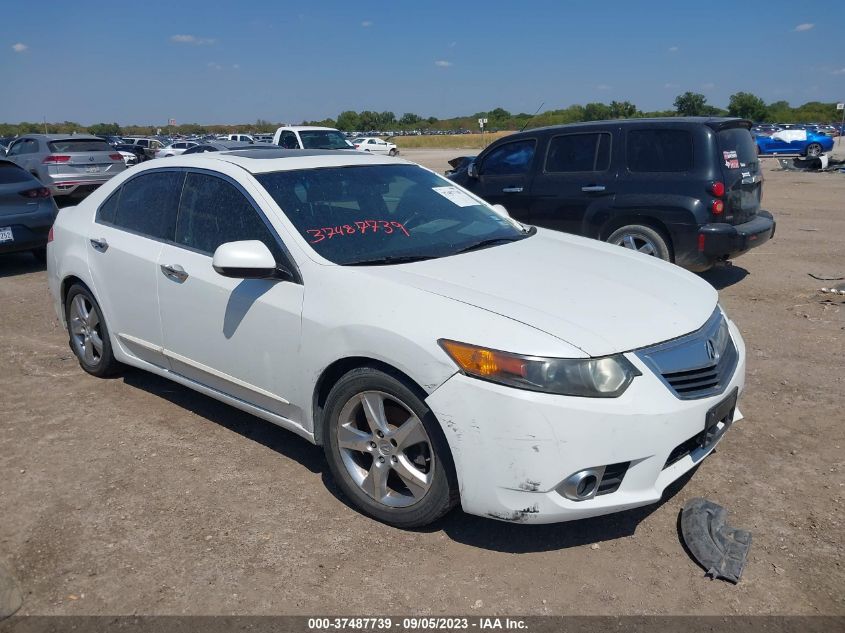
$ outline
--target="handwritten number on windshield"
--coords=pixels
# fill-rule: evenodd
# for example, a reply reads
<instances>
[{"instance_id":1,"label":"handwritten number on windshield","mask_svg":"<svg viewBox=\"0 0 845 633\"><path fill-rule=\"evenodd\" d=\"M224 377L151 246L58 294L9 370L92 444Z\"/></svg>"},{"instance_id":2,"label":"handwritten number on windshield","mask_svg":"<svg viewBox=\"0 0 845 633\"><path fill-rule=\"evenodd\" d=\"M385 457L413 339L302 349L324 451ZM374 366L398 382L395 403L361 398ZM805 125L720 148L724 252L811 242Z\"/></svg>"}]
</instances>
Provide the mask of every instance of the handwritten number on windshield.
<instances>
[{"instance_id":1,"label":"handwritten number on windshield","mask_svg":"<svg viewBox=\"0 0 845 633\"><path fill-rule=\"evenodd\" d=\"M315 244L327 239L332 239L336 237L361 234L374 233L381 231L386 234L399 233L403 234L407 237L411 237L405 226L401 222L382 220L361 220L353 223L332 227L324 227L305 230L311 238L310 243Z\"/></svg>"}]
</instances>

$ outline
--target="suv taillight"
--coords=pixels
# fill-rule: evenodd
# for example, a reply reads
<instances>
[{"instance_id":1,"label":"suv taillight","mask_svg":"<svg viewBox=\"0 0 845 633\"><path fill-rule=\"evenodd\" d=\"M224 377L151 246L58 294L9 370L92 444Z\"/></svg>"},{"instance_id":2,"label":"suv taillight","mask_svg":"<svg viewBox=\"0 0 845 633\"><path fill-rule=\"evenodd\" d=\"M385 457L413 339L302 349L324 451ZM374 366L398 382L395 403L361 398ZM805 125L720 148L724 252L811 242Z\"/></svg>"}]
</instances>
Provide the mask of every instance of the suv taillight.
<instances>
[{"instance_id":1,"label":"suv taillight","mask_svg":"<svg viewBox=\"0 0 845 633\"><path fill-rule=\"evenodd\" d=\"M711 203L711 210L714 215L721 215L724 211L724 202L721 200L713 200Z\"/></svg>"},{"instance_id":2,"label":"suv taillight","mask_svg":"<svg viewBox=\"0 0 845 633\"><path fill-rule=\"evenodd\" d=\"M113 154L109 154L109 158L115 161L121 161L123 160L123 156L119 153L111 153Z\"/></svg>"},{"instance_id":3,"label":"suv taillight","mask_svg":"<svg viewBox=\"0 0 845 633\"><path fill-rule=\"evenodd\" d=\"M725 195L725 186L723 182L719 181L715 181L710 184L709 188L709 192L715 197L720 198Z\"/></svg>"},{"instance_id":4,"label":"suv taillight","mask_svg":"<svg viewBox=\"0 0 845 633\"><path fill-rule=\"evenodd\" d=\"M36 198L49 198L51 194L50 190L44 187L39 187L19 192L19 196L20 195L24 197L33 199Z\"/></svg>"},{"instance_id":5,"label":"suv taillight","mask_svg":"<svg viewBox=\"0 0 845 633\"><path fill-rule=\"evenodd\" d=\"M65 163L70 161L71 157L67 155L52 155L52 154L45 157L42 162L45 164L52 164Z\"/></svg>"},{"instance_id":6,"label":"suv taillight","mask_svg":"<svg viewBox=\"0 0 845 633\"><path fill-rule=\"evenodd\" d=\"M53 226L51 226L48 233L47 240L48 243L52 242L54 238L54 235Z\"/></svg>"}]
</instances>

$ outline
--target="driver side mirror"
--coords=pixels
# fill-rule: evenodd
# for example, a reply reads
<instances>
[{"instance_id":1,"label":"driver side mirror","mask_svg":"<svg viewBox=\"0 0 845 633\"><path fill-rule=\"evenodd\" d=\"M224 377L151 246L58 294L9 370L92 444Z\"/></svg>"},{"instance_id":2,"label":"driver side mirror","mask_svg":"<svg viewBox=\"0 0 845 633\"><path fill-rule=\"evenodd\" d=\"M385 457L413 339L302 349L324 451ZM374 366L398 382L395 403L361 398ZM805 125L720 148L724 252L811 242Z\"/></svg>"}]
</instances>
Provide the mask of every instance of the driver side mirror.
<instances>
[{"instance_id":1,"label":"driver side mirror","mask_svg":"<svg viewBox=\"0 0 845 633\"><path fill-rule=\"evenodd\" d=\"M268 279L273 278L287 280L291 280L294 275L288 269L278 264L267 246L259 240L246 240L223 243L217 248L213 256L212 265L215 271L222 276L240 279Z\"/></svg>"},{"instance_id":2,"label":"driver side mirror","mask_svg":"<svg viewBox=\"0 0 845 633\"><path fill-rule=\"evenodd\" d=\"M478 172L478 168L476 162L472 160L467 167L467 173L469 178L475 179L479 176Z\"/></svg>"}]
</instances>

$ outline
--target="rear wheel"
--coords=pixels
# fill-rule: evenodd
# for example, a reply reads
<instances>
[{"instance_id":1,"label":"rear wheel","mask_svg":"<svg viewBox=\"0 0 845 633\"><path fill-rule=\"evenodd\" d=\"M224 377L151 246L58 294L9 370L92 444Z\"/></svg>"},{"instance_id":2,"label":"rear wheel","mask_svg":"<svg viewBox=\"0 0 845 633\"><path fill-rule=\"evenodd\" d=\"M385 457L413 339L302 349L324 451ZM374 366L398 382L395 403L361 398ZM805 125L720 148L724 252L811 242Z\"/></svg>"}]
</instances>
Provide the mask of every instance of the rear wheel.
<instances>
[{"instance_id":1,"label":"rear wheel","mask_svg":"<svg viewBox=\"0 0 845 633\"><path fill-rule=\"evenodd\" d=\"M105 320L99 306L87 288L79 284L75 284L70 288L65 301L66 318L70 345L82 368L88 373L98 377L104 377L116 373L120 368L120 364L114 357Z\"/></svg>"},{"instance_id":2,"label":"rear wheel","mask_svg":"<svg viewBox=\"0 0 845 633\"><path fill-rule=\"evenodd\" d=\"M397 150L395 149L390 149L389 152L388 151L390 157L396 156L397 152Z\"/></svg>"},{"instance_id":3,"label":"rear wheel","mask_svg":"<svg viewBox=\"0 0 845 633\"><path fill-rule=\"evenodd\" d=\"M323 428L323 445L329 467L340 489L360 511L380 521L404 528L418 527L431 523L445 514L457 503L457 492L452 471L451 456L434 415L413 390L393 376L372 368L359 368L348 373L339 380L329 394L324 411Z\"/></svg>"},{"instance_id":4,"label":"rear wheel","mask_svg":"<svg viewBox=\"0 0 845 633\"><path fill-rule=\"evenodd\" d=\"M812 143L806 147L806 157L817 157L821 155L823 151L822 146L818 143Z\"/></svg>"},{"instance_id":5,"label":"rear wheel","mask_svg":"<svg viewBox=\"0 0 845 633\"><path fill-rule=\"evenodd\" d=\"M645 225L631 224L617 229L605 240L609 243L627 248L645 254L657 257L666 261L672 261L671 251L669 245L668 238L654 228Z\"/></svg>"}]
</instances>

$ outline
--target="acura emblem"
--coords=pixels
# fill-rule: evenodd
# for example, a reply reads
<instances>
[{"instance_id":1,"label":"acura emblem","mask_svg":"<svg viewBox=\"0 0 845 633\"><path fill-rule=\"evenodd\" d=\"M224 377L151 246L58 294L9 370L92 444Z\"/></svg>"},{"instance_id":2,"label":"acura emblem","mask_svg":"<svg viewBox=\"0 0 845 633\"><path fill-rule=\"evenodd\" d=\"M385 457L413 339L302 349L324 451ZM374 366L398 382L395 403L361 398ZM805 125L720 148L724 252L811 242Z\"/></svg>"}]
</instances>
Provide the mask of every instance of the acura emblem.
<instances>
[{"instance_id":1,"label":"acura emblem","mask_svg":"<svg viewBox=\"0 0 845 633\"><path fill-rule=\"evenodd\" d=\"M714 343L712 339L708 339L705 344L706 353L711 361L718 362L719 358L719 354Z\"/></svg>"}]
</instances>

